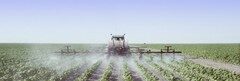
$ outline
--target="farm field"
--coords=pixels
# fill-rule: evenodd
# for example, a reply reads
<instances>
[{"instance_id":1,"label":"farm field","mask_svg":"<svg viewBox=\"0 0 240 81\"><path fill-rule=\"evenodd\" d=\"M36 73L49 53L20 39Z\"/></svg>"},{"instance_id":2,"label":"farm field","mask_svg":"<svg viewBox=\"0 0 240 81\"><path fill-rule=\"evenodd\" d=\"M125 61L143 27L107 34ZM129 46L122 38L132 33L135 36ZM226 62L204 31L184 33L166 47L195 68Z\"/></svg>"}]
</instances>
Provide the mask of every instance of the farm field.
<instances>
[{"instance_id":1,"label":"farm field","mask_svg":"<svg viewBox=\"0 0 240 81\"><path fill-rule=\"evenodd\" d=\"M93 53L86 54L64 55L54 52L58 50L64 46L64 44L0 44L0 57L1 61L0 66L0 81L240 81L240 74L228 70L222 69L218 69L211 67L207 67L189 60L189 57L193 58L210 59L222 62L236 65L240 64L240 45L238 44L173 44L174 48L183 52L182 54L144 54L142 58L139 59L138 54L133 54L129 57L123 56L117 56L107 57L107 54L101 53L95 53L95 51L104 51L106 44L100 44L96 45L92 44L71 44L72 48L80 51L89 50ZM136 46L149 47L152 49L159 49L164 45L156 44L149 44L145 45L138 45Z\"/></svg>"},{"instance_id":2,"label":"farm field","mask_svg":"<svg viewBox=\"0 0 240 81\"><path fill-rule=\"evenodd\" d=\"M229 63L240 65L240 44L238 43L232 44L171 44L175 49L180 50L184 53L183 54L192 56L193 57L207 59L211 59L217 61ZM159 49L163 47L165 45L159 44L148 44L146 45L139 45L142 46L149 47L153 49Z\"/></svg>"}]
</instances>

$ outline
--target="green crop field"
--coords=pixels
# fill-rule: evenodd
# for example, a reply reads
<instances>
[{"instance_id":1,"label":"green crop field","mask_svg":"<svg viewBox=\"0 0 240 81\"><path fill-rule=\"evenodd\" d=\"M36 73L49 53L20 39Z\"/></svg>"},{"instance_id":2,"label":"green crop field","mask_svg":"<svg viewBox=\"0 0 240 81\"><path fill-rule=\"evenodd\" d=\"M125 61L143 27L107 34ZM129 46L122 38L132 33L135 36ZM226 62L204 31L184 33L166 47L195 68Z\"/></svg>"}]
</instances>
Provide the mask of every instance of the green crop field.
<instances>
[{"instance_id":1,"label":"green crop field","mask_svg":"<svg viewBox=\"0 0 240 81\"><path fill-rule=\"evenodd\" d=\"M212 59L224 62L232 63L240 65L240 44L172 44L172 45L175 49L180 50L184 53L183 54L191 55L193 56L205 58ZM150 44L145 46L148 47L155 49L160 49L164 46L163 45L155 44Z\"/></svg>"},{"instance_id":2,"label":"green crop field","mask_svg":"<svg viewBox=\"0 0 240 81\"><path fill-rule=\"evenodd\" d=\"M0 81L117 81L115 80L124 81L240 81L240 74L223 69L218 69L201 65L185 59L182 55L188 55L199 58L213 59L217 61L235 64L240 64L240 44L174 44L172 45L175 49L184 52L181 54L162 54L164 55L156 54L144 54L142 59L138 59L138 54L132 54L132 56L126 57L121 57L119 56L107 58L107 54L102 53L84 54L64 55L54 52L60 49L66 45L63 44L0 44ZM70 44L73 48L80 51L87 50L105 50L106 44ZM144 45L136 44L136 46L147 47L158 50L162 48L163 44L146 44Z\"/></svg>"}]
</instances>

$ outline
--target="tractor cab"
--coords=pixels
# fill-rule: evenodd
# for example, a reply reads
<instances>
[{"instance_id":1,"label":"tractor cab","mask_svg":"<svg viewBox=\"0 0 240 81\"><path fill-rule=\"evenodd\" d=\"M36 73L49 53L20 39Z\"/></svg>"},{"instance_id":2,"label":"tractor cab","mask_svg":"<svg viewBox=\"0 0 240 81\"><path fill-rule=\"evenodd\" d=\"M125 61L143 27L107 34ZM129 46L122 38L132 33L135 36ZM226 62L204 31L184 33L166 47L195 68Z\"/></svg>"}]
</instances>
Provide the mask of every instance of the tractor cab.
<instances>
[{"instance_id":1,"label":"tractor cab","mask_svg":"<svg viewBox=\"0 0 240 81\"><path fill-rule=\"evenodd\" d=\"M108 44L108 52L109 54L118 55L125 55L129 53L129 48L128 44L125 39L125 34L123 35L112 35L110 42Z\"/></svg>"},{"instance_id":2,"label":"tractor cab","mask_svg":"<svg viewBox=\"0 0 240 81\"><path fill-rule=\"evenodd\" d=\"M124 35L115 35L113 36L112 36L111 40L120 41L126 40L125 39Z\"/></svg>"}]
</instances>

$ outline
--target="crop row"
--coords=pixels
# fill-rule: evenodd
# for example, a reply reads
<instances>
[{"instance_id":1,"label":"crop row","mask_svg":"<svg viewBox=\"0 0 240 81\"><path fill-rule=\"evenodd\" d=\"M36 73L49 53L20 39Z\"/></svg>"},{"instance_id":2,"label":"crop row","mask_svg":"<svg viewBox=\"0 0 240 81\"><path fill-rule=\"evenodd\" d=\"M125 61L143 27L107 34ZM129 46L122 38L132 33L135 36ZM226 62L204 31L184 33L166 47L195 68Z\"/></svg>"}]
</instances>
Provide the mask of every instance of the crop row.
<instances>
[{"instance_id":1,"label":"crop row","mask_svg":"<svg viewBox=\"0 0 240 81\"><path fill-rule=\"evenodd\" d=\"M175 80L180 81L184 81L184 79L180 77L179 76L179 75L174 74L172 70L171 72L170 70L163 67L153 62L148 62L150 65L156 69L157 69L157 71L161 73L161 76L162 74L164 78L170 81L177 81Z\"/></svg>"},{"instance_id":2,"label":"crop row","mask_svg":"<svg viewBox=\"0 0 240 81\"><path fill-rule=\"evenodd\" d=\"M158 81L158 78L151 73L148 69L138 62L136 60L135 63L136 63L139 70L141 71L143 76L146 81Z\"/></svg>"},{"instance_id":3,"label":"crop row","mask_svg":"<svg viewBox=\"0 0 240 81\"><path fill-rule=\"evenodd\" d=\"M72 66L73 68L67 70L62 73L62 75L55 77L55 81L61 81L69 77L68 75L69 75L73 72L77 71L77 70L82 68L79 68L83 65L86 65L84 64L79 64L81 65Z\"/></svg>"},{"instance_id":4,"label":"crop row","mask_svg":"<svg viewBox=\"0 0 240 81\"><path fill-rule=\"evenodd\" d=\"M123 80L126 81L133 81L132 75L130 71L127 63L126 62L123 66L124 73L123 74Z\"/></svg>"},{"instance_id":5,"label":"crop row","mask_svg":"<svg viewBox=\"0 0 240 81\"><path fill-rule=\"evenodd\" d=\"M174 65L169 63L167 65L164 61L163 63L164 63L169 67L175 70L175 72L179 73L180 74L185 78L188 80L195 81L216 81L210 77L204 75L197 72L193 71L194 70L187 67L179 67L179 64Z\"/></svg>"},{"instance_id":6,"label":"crop row","mask_svg":"<svg viewBox=\"0 0 240 81\"><path fill-rule=\"evenodd\" d=\"M226 70L220 69L216 69L209 67L205 67L201 65L193 63L194 62L187 61L183 61L185 62L174 62L178 65L180 65L179 68L187 68L185 69L191 71L191 73L196 74L200 74L206 78L210 80L214 80L221 81L221 80L226 81L240 81L240 77L239 79L240 75L239 74L235 74ZM179 69L178 71L180 71Z\"/></svg>"},{"instance_id":7,"label":"crop row","mask_svg":"<svg viewBox=\"0 0 240 81\"><path fill-rule=\"evenodd\" d=\"M99 61L95 63L83 73L83 75L78 78L77 77L77 81L86 81L92 74L99 66L99 65L103 62Z\"/></svg>"},{"instance_id":8,"label":"crop row","mask_svg":"<svg viewBox=\"0 0 240 81\"><path fill-rule=\"evenodd\" d=\"M57 75L56 71L52 70L51 70L48 68L41 67L39 68L35 68L24 66L25 67L21 67L23 68L21 69L14 70L10 68L6 70L2 70L0 71L4 71L4 75L2 76L1 76L0 80L7 81L22 80L30 81L43 80L53 81L56 75Z\"/></svg>"},{"instance_id":9,"label":"crop row","mask_svg":"<svg viewBox=\"0 0 240 81\"><path fill-rule=\"evenodd\" d=\"M113 62L110 62L110 63L106 69L105 69L103 74L100 80L101 81L109 81L111 74L112 76L113 68Z\"/></svg>"}]
</instances>

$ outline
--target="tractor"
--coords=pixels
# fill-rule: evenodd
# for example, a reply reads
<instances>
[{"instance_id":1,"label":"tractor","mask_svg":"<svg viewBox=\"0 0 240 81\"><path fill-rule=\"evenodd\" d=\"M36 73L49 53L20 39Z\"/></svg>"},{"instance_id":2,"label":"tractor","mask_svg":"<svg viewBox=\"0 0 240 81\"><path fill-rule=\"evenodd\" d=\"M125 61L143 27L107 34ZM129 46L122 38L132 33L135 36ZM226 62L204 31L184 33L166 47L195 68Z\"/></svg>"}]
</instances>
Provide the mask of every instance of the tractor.
<instances>
[{"instance_id":1,"label":"tractor","mask_svg":"<svg viewBox=\"0 0 240 81\"><path fill-rule=\"evenodd\" d=\"M110 41L109 42L107 47L108 51L107 51L109 55L116 55L125 56L130 54L130 49L128 44L126 40L125 39L125 34L123 35L112 35L111 33L112 36Z\"/></svg>"}]
</instances>

